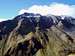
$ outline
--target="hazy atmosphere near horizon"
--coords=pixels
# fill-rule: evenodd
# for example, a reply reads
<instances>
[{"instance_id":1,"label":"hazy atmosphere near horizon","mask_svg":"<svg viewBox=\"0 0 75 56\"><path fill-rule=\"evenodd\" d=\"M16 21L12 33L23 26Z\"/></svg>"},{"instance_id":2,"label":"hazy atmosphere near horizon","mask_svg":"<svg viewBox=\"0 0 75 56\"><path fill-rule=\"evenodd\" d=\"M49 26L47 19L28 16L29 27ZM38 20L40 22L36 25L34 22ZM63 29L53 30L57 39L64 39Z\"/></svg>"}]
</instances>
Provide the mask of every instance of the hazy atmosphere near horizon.
<instances>
[{"instance_id":1,"label":"hazy atmosphere near horizon","mask_svg":"<svg viewBox=\"0 0 75 56\"><path fill-rule=\"evenodd\" d=\"M0 21L11 19L16 16L16 15L21 14L25 12L38 13L44 15L50 14L57 15L66 15L73 16L74 18L75 14L75 0L0 0Z\"/></svg>"}]
</instances>

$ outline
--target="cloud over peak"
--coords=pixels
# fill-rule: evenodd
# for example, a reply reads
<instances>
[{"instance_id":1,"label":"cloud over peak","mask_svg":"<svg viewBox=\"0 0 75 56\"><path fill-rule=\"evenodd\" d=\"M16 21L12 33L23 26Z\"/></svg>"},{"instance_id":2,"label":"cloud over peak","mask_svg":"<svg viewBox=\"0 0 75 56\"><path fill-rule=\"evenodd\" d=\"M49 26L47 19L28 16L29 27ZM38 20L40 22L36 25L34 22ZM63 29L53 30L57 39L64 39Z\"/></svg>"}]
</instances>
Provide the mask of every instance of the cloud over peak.
<instances>
[{"instance_id":1,"label":"cloud over peak","mask_svg":"<svg viewBox=\"0 0 75 56\"><path fill-rule=\"evenodd\" d=\"M71 16L75 17L75 5L70 5L58 3L53 3L49 5L34 5L27 9L25 9L25 8L20 10L19 13L19 14L23 14L24 12L35 13L36 14L37 13L42 15L46 15L50 14L55 15L64 15Z\"/></svg>"}]
</instances>

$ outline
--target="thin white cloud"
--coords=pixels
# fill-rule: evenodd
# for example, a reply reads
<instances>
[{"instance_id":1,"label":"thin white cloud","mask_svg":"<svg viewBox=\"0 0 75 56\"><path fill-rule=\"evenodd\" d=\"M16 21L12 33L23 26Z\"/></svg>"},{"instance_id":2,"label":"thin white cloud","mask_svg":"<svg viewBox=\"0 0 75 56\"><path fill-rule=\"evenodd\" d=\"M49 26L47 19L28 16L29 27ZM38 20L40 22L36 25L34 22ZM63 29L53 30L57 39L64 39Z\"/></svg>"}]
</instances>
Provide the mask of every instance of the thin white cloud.
<instances>
[{"instance_id":1,"label":"thin white cloud","mask_svg":"<svg viewBox=\"0 0 75 56\"><path fill-rule=\"evenodd\" d=\"M0 22L8 20L9 19L0 18Z\"/></svg>"},{"instance_id":2,"label":"thin white cloud","mask_svg":"<svg viewBox=\"0 0 75 56\"><path fill-rule=\"evenodd\" d=\"M42 15L46 15L50 14L55 15L66 15L75 17L75 5L70 5L58 3L53 3L48 6L46 5L34 5L27 9L21 9L19 12L19 14L23 14L24 12L35 13L35 14L38 13Z\"/></svg>"},{"instance_id":3,"label":"thin white cloud","mask_svg":"<svg viewBox=\"0 0 75 56\"><path fill-rule=\"evenodd\" d=\"M8 20L11 20L15 17L10 17L12 18L0 18L0 22Z\"/></svg>"}]
</instances>

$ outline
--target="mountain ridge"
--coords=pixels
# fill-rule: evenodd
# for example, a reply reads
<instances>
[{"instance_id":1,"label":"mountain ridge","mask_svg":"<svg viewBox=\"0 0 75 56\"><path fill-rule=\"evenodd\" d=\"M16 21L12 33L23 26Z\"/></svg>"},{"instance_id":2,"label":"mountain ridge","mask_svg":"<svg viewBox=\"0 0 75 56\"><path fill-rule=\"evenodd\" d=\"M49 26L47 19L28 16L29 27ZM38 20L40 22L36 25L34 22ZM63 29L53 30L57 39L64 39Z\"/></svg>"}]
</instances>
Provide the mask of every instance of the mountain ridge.
<instances>
[{"instance_id":1,"label":"mountain ridge","mask_svg":"<svg viewBox=\"0 0 75 56\"><path fill-rule=\"evenodd\" d=\"M75 53L75 39L73 35L74 34L70 35L70 32L71 34L74 29L72 31L71 28L75 26L74 22L71 22L75 19L71 17L66 17L63 19L62 20L61 16L57 16L51 15L53 16L49 15L51 16L43 16L39 14L28 13L24 13L24 14L17 16L12 20L11 20L0 22L0 44L3 44L0 47L1 48L0 53L1 56L13 56L11 55L16 56L35 56L33 55L38 56L66 56L70 54L71 53ZM66 28L67 30L64 29Z\"/></svg>"}]
</instances>

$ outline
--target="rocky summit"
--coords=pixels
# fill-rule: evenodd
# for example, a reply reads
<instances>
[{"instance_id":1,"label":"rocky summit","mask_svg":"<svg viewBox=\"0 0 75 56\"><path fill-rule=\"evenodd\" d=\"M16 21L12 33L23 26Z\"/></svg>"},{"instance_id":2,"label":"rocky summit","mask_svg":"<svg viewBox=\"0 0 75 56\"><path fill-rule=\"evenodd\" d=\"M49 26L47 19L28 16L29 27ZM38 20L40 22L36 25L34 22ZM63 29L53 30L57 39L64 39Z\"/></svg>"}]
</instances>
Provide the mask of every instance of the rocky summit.
<instances>
[{"instance_id":1,"label":"rocky summit","mask_svg":"<svg viewBox=\"0 0 75 56\"><path fill-rule=\"evenodd\" d=\"M68 16L61 16L49 15L45 16L38 14L29 13L25 13L20 15L19 15L12 19L13 20L9 20L1 22L0 23L0 56L70 56L75 54L75 18Z\"/></svg>"}]
</instances>

